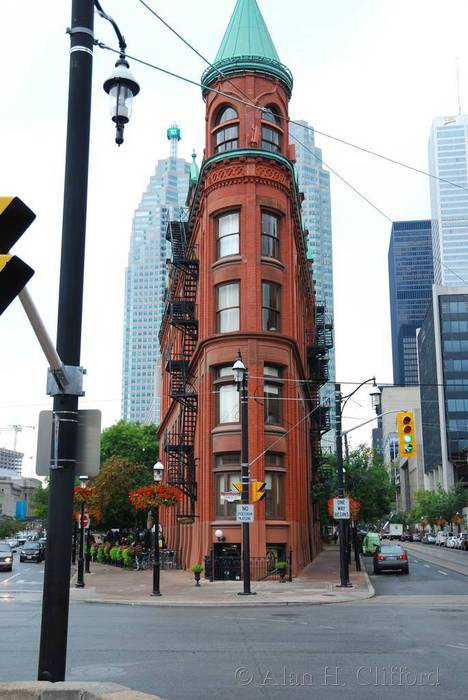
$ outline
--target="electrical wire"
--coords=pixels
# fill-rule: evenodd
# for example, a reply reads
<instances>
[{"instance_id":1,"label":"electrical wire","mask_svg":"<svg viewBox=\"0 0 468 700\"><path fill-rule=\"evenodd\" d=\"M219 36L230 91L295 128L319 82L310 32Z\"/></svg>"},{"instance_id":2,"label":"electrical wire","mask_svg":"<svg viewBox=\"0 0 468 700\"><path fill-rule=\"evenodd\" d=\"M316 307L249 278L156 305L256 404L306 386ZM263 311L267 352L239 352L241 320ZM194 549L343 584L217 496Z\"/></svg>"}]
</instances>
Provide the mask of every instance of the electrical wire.
<instances>
[{"instance_id":1,"label":"electrical wire","mask_svg":"<svg viewBox=\"0 0 468 700\"><path fill-rule=\"evenodd\" d=\"M317 133L325 137L391 163L428 177L453 186L468 192L468 188L436 175L370 149L330 134L288 118L277 115L284 121L301 127L314 133ZM189 48L198 56L210 67L214 69L221 77L227 80L240 92L248 98L246 94L226 76L222 72L216 65L212 63L202 54L187 40L179 33L143 0L138 0L144 7L173 33ZM267 110L249 101L248 106L263 112ZM199 86L209 91L208 86Z\"/></svg>"}]
</instances>

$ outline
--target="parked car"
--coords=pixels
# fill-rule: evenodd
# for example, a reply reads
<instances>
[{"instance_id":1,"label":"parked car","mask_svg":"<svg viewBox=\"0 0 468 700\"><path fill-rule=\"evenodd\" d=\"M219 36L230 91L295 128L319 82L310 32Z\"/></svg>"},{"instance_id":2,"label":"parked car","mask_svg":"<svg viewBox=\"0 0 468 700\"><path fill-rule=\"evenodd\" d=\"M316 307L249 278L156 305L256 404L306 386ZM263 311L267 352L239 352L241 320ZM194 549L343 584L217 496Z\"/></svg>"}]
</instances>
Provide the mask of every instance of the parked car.
<instances>
[{"instance_id":1,"label":"parked car","mask_svg":"<svg viewBox=\"0 0 468 700\"><path fill-rule=\"evenodd\" d=\"M414 532L416 533L412 533L412 541L415 542L421 542L422 538L421 534L418 532Z\"/></svg>"},{"instance_id":2,"label":"parked car","mask_svg":"<svg viewBox=\"0 0 468 700\"><path fill-rule=\"evenodd\" d=\"M8 544L9 544L13 553L15 553L17 549L18 545L18 541L13 539L9 540L8 539Z\"/></svg>"},{"instance_id":3,"label":"parked car","mask_svg":"<svg viewBox=\"0 0 468 700\"><path fill-rule=\"evenodd\" d=\"M379 551L374 554L373 565L374 574L379 574L383 571L387 570L396 571L400 570L405 574L409 574L409 570L408 555L401 545L393 543L394 544L382 544Z\"/></svg>"},{"instance_id":4,"label":"parked car","mask_svg":"<svg viewBox=\"0 0 468 700\"><path fill-rule=\"evenodd\" d=\"M425 544L435 544L436 540L436 536L429 532L426 532L423 537L421 541Z\"/></svg>"},{"instance_id":5,"label":"parked car","mask_svg":"<svg viewBox=\"0 0 468 700\"><path fill-rule=\"evenodd\" d=\"M455 548L464 550L468 550L468 533L464 532L462 532L456 537L455 544Z\"/></svg>"},{"instance_id":6,"label":"parked car","mask_svg":"<svg viewBox=\"0 0 468 700\"><path fill-rule=\"evenodd\" d=\"M436 535L435 544L439 546L444 546L448 536L448 533L443 531L439 531Z\"/></svg>"},{"instance_id":7,"label":"parked car","mask_svg":"<svg viewBox=\"0 0 468 700\"><path fill-rule=\"evenodd\" d=\"M364 555L371 555L375 553L380 547L380 538L378 533L374 532L368 532L364 538L363 542L362 549Z\"/></svg>"},{"instance_id":8,"label":"parked car","mask_svg":"<svg viewBox=\"0 0 468 700\"><path fill-rule=\"evenodd\" d=\"M8 542L0 542L0 570L7 571L12 571L13 559L13 554L10 546Z\"/></svg>"},{"instance_id":9,"label":"parked car","mask_svg":"<svg viewBox=\"0 0 468 700\"><path fill-rule=\"evenodd\" d=\"M35 561L39 563L45 559L45 550L39 542L27 542L21 547L20 552L20 562L29 561Z\"/></svg>"},{"instance_id":10,"label":"parked car","mask_svg":"<svg viewBox=\"0 0 468 700\"><path fill-rule=\"evenodd\" d=\"M406 541L410 542L413 541L413 536L411 532L409 531L404 531L400 536L400 541Z\"/></svg>"},{"instance_id":11,"label":"parked car","mask_svg":"<svg viewBox=\"0 0 468 700\"><path fill-rule=\"evenodd\" d=\"M447 538L445 544L446 547L451 548L455 548L456 546L456 541L458 536L452 533L450 533Z\"/></svg>"}]
</instances>

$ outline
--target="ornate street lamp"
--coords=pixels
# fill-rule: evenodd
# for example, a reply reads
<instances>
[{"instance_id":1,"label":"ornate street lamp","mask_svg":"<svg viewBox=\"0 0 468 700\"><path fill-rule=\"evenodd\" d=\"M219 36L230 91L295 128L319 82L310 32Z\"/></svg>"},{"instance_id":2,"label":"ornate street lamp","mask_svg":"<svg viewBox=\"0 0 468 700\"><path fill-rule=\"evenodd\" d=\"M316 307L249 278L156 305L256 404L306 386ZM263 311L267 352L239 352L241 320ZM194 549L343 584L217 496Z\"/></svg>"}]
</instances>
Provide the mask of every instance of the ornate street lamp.
<instances>
[{"instance_id":1,"label":"ornate street lamp","mask_svg":"<svg viewBox=\"0 0 468 700\"><path fill-rule=\"evenodd\" d=\"M237 389L241 396L241 481L242 485L241 500L242 504L249 504L249 481L250 477L249 470L248 445L248 381L247 370L242 360L240 351L238 351L238 356L232 368L235 380L237 384ZM243 572L243 591L238 595L253 595L250 586L250 553L249 522L242 522L242 550Z\"/></svg>"},{"instance_id":2,"label":"ornate street lamp","mask_svg":"<svg viewBox=\"0 0 468 700\"><path fill-rule=\"evenodd\" d=\"M104 82L103 87L110 97L110 111L111 117L116 125L116 143L120 146L123 142L123 135L124 127L129 121L132 110L133 97L139 93L140 88L133 75L129 69L129 65L124 54L121 54L119 59L115 65L115 69L109 78Z\"/></svg>"},{"instance_id":3,"label":"ornate street lamp","mask_svg":"<svg viewBox=\"0 0 468 700\"><path fill-rule=\"evenodd\" d=\"M153 590L151 594L153 596L161 596L160 589L160 559L159 536L159 504L156 500L156 504L154 508L154 533L153 556ZM159 460L153 467L153 478L155 483L159 483L162 481L164 472L164 466Z\"/></svg>"}]
</instances>

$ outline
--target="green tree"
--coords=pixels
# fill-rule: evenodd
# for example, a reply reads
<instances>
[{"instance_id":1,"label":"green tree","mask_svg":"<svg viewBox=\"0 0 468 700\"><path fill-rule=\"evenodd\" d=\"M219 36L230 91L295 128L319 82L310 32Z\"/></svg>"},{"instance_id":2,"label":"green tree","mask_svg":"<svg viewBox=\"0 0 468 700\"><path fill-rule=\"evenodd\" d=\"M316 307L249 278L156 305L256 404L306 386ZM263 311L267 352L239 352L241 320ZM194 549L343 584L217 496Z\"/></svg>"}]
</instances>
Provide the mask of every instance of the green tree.
<instances>
[{"instance_id":1,"label":"green tree","mask_svg":"<svg viewBox=\"0 0 468 700\"><path fill-rule=\"evenodd\" d=\"M37 487L33 492L31 496L31 501L32 515L33 515L43 520L45 527L47 524L48 510L49 487L47 483L42 486Z\"/></svg>"},{"instance_id":2,"label":"green tree","mask_svg":"<svg viewBox=\"0 0 468 700\"><path fill-rule=\"evenodd\" d=\"M149 467L152 467L158 459L159 449L157 438L157 428L154 424L144 425L121 420L103 431L101 437L101 464L113 457L118 457L126 459L132 464L137 464Z\"/></svg>"},{"instance_id":3,"label":"green tree","mask_svg":"<svg viewBox=\"0 0 468 700\"><path fill-rule=\"evenodd\" d=\"M135 524L135 512L129 500L129 492L143 485L147 485L153 482L152 463L151 467L147 465L134 464L129 460L118 456L109 458L102 466L101 470L94 482L96 489L96 504L102 515L100 525L104 528L132 528Z\"/></svg>"},{"instance_id":4,"label":"green tree","mask_svg":"<svg viewBox=\"0 0 468 700\"><path fill-rule=\"evenodd\" d=\"M22 523L14 518L9 516L0 516L0 538L4 538L9 537L17 533L22 527Z\"/></svg>"},{"instance_id":5,"label":"green tree","mask_svg":"<svg viewBox=\"0 0 468 700\"><path fill-rule=\"evenodd\" d=\"M381 520L391 511L395 498L395 489L381 459L376 456L373 450L365 446L361 446L351 452L345 466L346 470L345 479L345 488L361 505L359 519L366 523L375 523Z\"/></svg>"}]
</instances>

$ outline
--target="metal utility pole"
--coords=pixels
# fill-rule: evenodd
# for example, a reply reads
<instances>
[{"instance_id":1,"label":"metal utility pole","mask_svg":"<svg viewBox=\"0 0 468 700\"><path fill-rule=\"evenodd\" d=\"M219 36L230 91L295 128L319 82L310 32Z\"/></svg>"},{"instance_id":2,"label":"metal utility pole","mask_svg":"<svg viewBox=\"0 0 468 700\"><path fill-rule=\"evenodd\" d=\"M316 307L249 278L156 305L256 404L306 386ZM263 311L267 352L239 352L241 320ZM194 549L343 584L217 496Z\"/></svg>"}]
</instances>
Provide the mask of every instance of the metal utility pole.
<instances>
[{"instance_id":1,"label":"metal utility pole","mask_svg":"<svg viewBox=\"0 0 468 700\"><path fill-rule=\"evenodd\" d=\"M38 672L38 679L56 682L65 680L69 602L73 499L77 442L78 398L82 393L80 382L80 360L83 286L87 200L93 48L94 0L72 0L69 89L61 262L57 334L57 350L72 378L65 390L55 395L53 404L54 426L52 445L52 467L50 471L49 512L47 551L45 566L41 632Z\"/></svg>"},{"instance_id":2,"label":"metal utility pole","mask_svg":"<svg viewBox=\"0 0 468 700\"><path fill-rule=\"evenodd\" d=\"M335 390L336 431L337 480L338 494L338 498L344 498L344 478L343 465L342 442L342 418L341 414L342 406L341 384L335 383ZM338 523L339 531L340 567L340 587L350 587L349 574L349 566L346 548L346 540L347 520L340 519Z\"/></svg>"}]
</instances>

